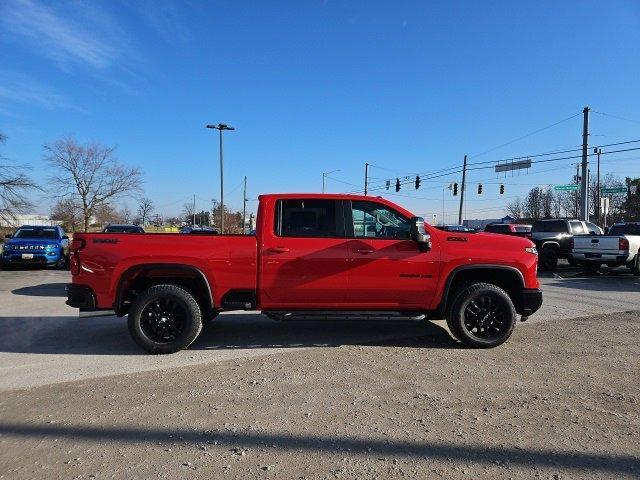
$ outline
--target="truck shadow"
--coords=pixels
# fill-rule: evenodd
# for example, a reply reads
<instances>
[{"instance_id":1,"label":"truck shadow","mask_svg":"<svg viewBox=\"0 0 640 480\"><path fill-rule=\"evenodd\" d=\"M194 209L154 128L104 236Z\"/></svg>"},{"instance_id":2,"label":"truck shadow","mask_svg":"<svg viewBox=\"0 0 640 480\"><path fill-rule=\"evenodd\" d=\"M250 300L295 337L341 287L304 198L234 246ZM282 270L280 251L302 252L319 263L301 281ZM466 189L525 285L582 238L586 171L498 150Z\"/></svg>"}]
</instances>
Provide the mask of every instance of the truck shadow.
<instances>
[{"instance_id":1,"label":"truck shadow","mask_svg":"<svg viewBox=\"0 0 640 480\"><path fill-rule=\"evenodd\" d=\"M55 297L67 297L66 289L67 283L46 283L44 284L36 285L18 288L11 291L12 294L22 296L32 296Z\"/></svg>"},{"instance_id":2,"label":"truck shadow","mask_svg":"<svg viewBox=\"0 0 640 480\"><path fill-rule=\"evenodd\" d=\"M435 348L460 348L443 327L430 322L361 322L343 321L321 322L277 322L257 314L224 314L204 328L189 350L194 351L215 350L278 349L312 347L335 347L345 345L363 345L393 347ZM72 316L60 317L0 317L0 352L65 355L147 355L131 339L127 330L126 318L109 317L82 319Z\"/></svg>"}]
</instances>

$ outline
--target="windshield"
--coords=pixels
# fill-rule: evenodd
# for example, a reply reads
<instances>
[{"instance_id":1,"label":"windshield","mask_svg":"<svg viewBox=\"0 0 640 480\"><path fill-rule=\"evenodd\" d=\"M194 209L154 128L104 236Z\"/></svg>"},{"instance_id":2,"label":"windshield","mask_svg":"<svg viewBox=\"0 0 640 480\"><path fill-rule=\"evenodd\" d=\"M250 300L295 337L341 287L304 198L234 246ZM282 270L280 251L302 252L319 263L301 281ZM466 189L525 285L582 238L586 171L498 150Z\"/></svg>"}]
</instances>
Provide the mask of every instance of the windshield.
<instances>
[{"instance_id":1,"label":"windshield","mask_svg":"<svg viewBox=\"0 0 640 480\"><path fill-rule=\"evenodd\" d=\"M44 239L58 239L58 233L56 228L20 227L16 232L13 237L14 238Z\"/></svg>"}]
</instances>

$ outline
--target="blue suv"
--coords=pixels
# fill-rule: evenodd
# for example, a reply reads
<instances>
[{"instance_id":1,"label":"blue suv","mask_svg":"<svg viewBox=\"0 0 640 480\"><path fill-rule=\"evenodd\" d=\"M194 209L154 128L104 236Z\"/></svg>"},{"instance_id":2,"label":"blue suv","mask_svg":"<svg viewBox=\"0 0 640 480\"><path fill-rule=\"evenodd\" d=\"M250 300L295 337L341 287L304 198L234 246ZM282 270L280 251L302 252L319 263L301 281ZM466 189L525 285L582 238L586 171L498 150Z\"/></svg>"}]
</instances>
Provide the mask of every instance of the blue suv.
<instances>
[{"instance_id":1,"label":"blue suv","mask_svg":"<svg viewBox=\"0 0 640 480\"><path fill-rule=\"evenodd\" d=\"M26 225L17 229L13 235L7 235L2 254L2 264L5 269L10 269L14 266L23 265L34 265L49 266L63 269L67 267L69 255L69 238L60 226L32 226Z\"/></svg>"}]
</instances>

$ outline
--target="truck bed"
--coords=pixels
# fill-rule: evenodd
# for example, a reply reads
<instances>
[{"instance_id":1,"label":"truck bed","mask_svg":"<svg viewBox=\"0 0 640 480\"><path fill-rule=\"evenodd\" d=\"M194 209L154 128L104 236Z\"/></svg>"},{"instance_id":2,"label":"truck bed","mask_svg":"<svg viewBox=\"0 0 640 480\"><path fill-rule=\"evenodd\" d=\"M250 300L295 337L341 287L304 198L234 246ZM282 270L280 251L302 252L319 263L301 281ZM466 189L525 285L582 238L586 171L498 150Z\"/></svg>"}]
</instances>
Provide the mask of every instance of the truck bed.
<instances>
[{"instance_id":1,"label":"truck bed","mask_svg":"<svg viewBox=\"0 0 640 480\"><path fill-rule=\"evenodd\" d=\"M223 295L231 289L256 290L257 276L257 241L255 236L243 235L199 235L177 234L128 234L106 233L75 233L74 243L84 241L84 247L76 253L76 259L72 258L71 266L73 270L75 261L80 260L80 268L74 283L83 284L91 284L98 298L113 298L118 286L118 281L128 269L149 265L165 265L170 269L172 265L192 267L203 273L211 286L214 300L218 305ZM97 308L111 308L111 306L98 303Z\"/></svg>"}]
</instances>

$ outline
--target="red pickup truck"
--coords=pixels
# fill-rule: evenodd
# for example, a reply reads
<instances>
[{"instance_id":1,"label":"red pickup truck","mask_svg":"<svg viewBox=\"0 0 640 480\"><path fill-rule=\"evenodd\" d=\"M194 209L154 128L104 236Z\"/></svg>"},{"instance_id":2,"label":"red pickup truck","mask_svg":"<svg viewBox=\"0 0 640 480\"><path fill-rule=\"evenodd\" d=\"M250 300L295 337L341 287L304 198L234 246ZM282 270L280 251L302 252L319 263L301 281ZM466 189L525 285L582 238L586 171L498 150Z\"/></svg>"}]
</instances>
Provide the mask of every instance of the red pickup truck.
<instances>
[{"instance_id":1,"label":"red pickup truck","mask_svg":"<svg viewBox=\"0 0 640 480\"><path fill-rule=\"evenodd\" d=\"M541 306L542 296L536 275L538 257L534 244L527 239L494 234L439 231L405 209L379 197L324 194L273 194L260 196L255 235L213 235L78 233L72 239L70 265L73 281L68 287L67 304L80 309L82 317L103 314L128 315L128 328L135 342L150 353L171 353L188 347L195 340L204 324L225 310L260 310L273 319L287 320L317 318L446 318L450 332L468 347L495 347L508 339L520 314L524 320Z\"/></svg>"}]
</instances>

